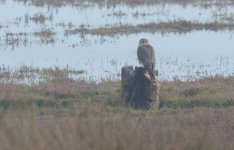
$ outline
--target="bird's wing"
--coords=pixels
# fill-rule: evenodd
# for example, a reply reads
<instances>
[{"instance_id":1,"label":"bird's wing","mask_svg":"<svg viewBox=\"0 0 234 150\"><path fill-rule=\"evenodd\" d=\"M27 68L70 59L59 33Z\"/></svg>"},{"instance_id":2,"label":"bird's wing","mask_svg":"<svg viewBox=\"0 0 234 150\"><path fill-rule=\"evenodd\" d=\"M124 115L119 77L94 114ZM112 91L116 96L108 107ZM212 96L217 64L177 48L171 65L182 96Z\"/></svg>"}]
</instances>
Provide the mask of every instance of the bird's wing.
<instances>
[{"instance_id":1,"label":"bird's wing","mask_svg":"<svg viewBox=\"0 0 234 150\"><path fill-rule=\"evenodd\" d=\"M151 49L151 54L152 58L151 62L153 66L152 65L153 69L155 69L156 61L155 55L155 51L153 47L151 46L150 45Z\"/></svg>"},{"instance_id":2,"label":"bird's wing","mask_svg":"<svg viewBox=\"0 0 234 150\"><path fill-rule=\"evenodd\" d=\"M155 65L155 55L154 48L150 45L140 45L138 48L137 53L139 62L143 64L143 65L148 67L154 69Z\"/></svg>"}]
</instances>

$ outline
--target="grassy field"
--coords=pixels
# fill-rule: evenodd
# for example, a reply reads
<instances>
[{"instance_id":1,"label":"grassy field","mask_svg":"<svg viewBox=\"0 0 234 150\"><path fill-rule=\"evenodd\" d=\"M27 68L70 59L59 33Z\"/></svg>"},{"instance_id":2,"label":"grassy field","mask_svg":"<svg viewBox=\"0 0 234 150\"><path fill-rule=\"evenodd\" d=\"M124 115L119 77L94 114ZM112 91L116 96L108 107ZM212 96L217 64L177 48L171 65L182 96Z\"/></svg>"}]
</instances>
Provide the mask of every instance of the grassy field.
<instances>
[{"instance_id":1,"label":"grassy field","mask_svg":"<svg viewBox=\"0 0 234 150\"><path fill-rule=\"evenodd\" d=\"M42 69L42 70L23 67L19 70L15 71L11 71L5 68L1 68L0 73L0 139L0 149L7 150L20 149L24 150L31 149L37 150L66 149L83 149L108 150L113 149L120 150L127 149L140 150L145 149L149 150L162 149L174 150L189 149L194 149L215 150L226 149L230 150L234 148L234 99L234 77L211 77L189 82L173 81L165 81L161 82L161 105L160 109L140 110L134 109L125 105L121 98L120 81L103 81L100 83L89 82L79 79L75 80L70 77L69 73L79 74L81 71L69 70L63 70L58 68ZM42 77L35 83L31 81L37 80L31 75L36 73ZM26 79L29 82L21 82Z\"/></svg>"}]
</instances>

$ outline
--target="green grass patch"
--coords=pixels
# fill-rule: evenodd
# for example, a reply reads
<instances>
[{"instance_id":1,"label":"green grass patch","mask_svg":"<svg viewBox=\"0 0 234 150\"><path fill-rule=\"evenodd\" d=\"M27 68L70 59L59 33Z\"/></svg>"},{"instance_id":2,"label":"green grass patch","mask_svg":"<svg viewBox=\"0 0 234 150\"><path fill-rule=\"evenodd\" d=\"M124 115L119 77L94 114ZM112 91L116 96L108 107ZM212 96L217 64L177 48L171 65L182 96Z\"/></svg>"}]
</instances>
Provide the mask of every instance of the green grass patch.
<instances>
[{"instance_id":1,"label":"green grass patch","mask_svg":"<svg viewBox=\"0 0 234 150\"><path fill-rule=\"evenodd\" d=\"M234 106L234 100L193 100L179 99L181 100L176 100L172 101L162 100L160 106L162 108L192 108L199 107L216 108L224 108Z\"/></svg>"}]
</instances>

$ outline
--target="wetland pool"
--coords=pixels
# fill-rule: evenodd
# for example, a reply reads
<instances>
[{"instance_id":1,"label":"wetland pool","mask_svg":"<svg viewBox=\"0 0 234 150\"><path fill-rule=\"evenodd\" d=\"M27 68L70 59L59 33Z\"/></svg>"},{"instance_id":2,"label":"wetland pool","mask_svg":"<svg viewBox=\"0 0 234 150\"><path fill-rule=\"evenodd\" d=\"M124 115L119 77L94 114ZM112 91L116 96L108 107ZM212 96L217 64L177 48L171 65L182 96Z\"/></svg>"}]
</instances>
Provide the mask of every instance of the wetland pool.
<instances>
[{"instance_id":1,"label":"wetland pool","mask_svg":"<svg viewBox=\"0 0 234 150\"><path fill-rule=\"evenodd\" d=\"M54 67L57 66L63 68L67 67L78 70L85 70L84 74L80 75L81 78L95 80L99 80L103 78L120 79L120 75L121 67L125 65L137 66L138 64L136 52L138 44L139 38L147 38L155 48L156 52L156 59L157 63L156 67L159 71L159 80L171 80L175 79L190 80L208 76L221 75L227 76L234 75L234 42L233 31L229 30L213 31L205 30L195 31L187 33L148 33L120 34L113 37L88 34L84 35L80 34L66 35L65 30L84 26L87 28L110 27L121 24L131 24L135 25L144 23L179 20L185 20L201 22L213 22L217 21L228 22L233 22L231 17L234 13L234 8L231 6L220 7L212 6L208 8L203 8L198 6L164 5L155 5L149 6L145 5L141 6L131 7L124 5L109 7L104 7L92 6L84 7L64 6L56 8L47 6L39 7L20 2L8 0L0 3L0 65L12 68L18 68L23 65L42 68ZM39 34L35 34L45 30L52 31L48 33L43 32L46 36Z\"/></svg>"}]
</instances>

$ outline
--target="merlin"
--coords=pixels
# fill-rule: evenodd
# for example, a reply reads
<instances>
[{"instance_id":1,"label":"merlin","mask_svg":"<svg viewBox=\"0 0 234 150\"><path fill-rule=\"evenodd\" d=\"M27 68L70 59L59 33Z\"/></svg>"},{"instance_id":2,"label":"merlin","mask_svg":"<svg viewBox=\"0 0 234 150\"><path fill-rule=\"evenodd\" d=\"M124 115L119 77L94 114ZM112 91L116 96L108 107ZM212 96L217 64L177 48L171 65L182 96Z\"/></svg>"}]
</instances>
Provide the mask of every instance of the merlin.
<instances>
[{"instance_id":1,"label":"merlin","mask_svg":"<svg viewBox=\"0 0 234 150\"><path fill-rule=\"evenodd\" d=\"M142 64L150 76L151 81L152 80L155 80L154 69L155 71L155 53L154 48L150 45L148 40L146 39L140 39L138 48L137 53L139 63Z\"/></svg>"}]
</instances>

